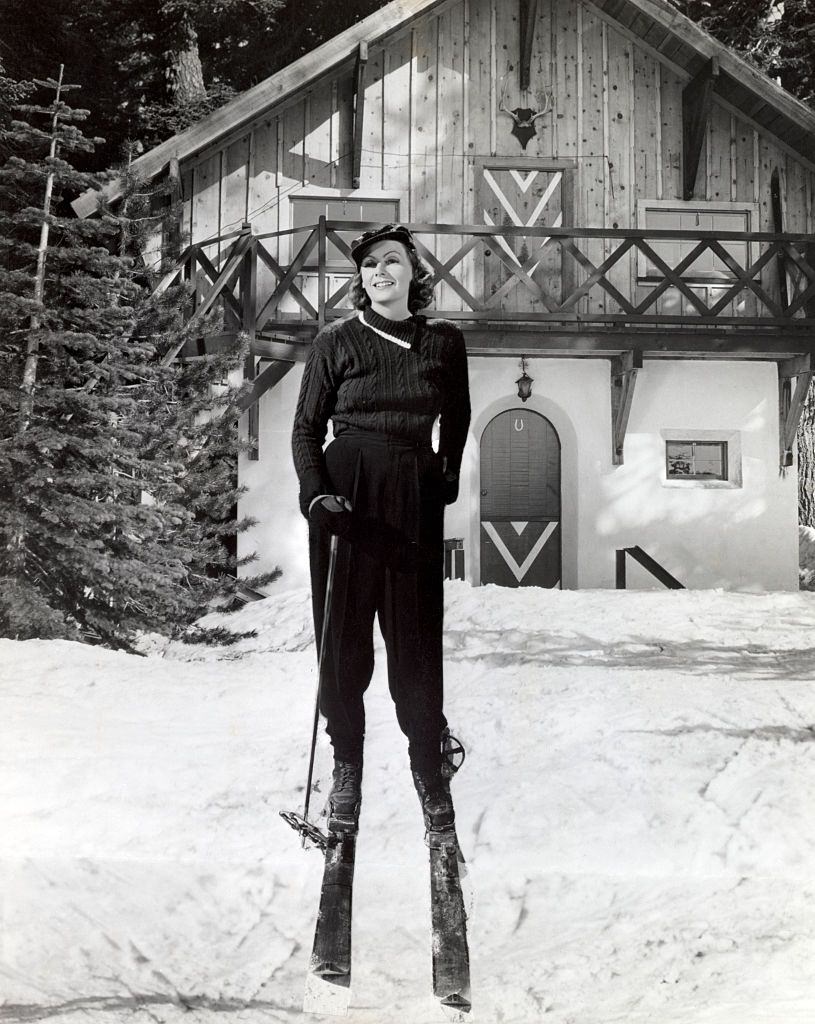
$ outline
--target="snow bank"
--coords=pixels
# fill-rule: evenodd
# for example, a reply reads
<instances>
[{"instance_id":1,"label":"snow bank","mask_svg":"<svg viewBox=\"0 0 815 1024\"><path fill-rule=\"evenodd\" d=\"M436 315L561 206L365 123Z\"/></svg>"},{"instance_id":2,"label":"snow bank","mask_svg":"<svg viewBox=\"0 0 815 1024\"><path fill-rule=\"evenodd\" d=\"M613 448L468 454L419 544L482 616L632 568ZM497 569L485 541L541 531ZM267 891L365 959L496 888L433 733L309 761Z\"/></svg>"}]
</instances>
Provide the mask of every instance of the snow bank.
<instances>
[{"instance_id":1,"label":"snow bank","mask_svg":"<svg viewBox=\"0 0 815 1024\"><path fill-rule=\"evenodd\" d=\"M446 585L446 694L450 722L468 746L468 759L454 786L459 834L469 867L473 1024L801 1024L815 1020L815 817L811 814L815 777L815 594L508 590ZM316 680L308 595L292 590L208 621L258 633L227 649L145 641L154 654L143 658L60 641L0 642L0 767L2 910L0 1001L4 1021L58 1016L66 1024L217 1023L302 1022L301 1001L322 869L317 852L304 852L276 812L301 808ZM366 763L354 911L355 974L350 1024L430 1024L442 1018L431 1000L427 857L403 739L394 720L380 647L367 707ZM331 757L321 736L313 807L318 813L326 791Z\"/></svg>"}]
</instances>

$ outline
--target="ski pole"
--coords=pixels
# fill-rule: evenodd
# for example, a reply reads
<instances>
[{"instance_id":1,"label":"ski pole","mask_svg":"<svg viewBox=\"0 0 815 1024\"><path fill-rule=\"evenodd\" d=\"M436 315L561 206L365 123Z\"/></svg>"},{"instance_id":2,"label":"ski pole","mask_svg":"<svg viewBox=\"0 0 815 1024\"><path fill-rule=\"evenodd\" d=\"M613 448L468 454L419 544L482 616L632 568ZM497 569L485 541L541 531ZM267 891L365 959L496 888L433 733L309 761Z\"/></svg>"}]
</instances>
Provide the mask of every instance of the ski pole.
<instances>
[{"instance_id":1,"label":"ski pole","mask_svg":"<svg viewBox=\"0 0 815 1024\"><path fill-rule=\"evenodd\" d=\"M329 562L327 576L320 644L318 656L317 690L316 694L310 755L304 806L303 818L307 823L310 801L319 718L320 694L321 694L329 620L331 611L338 544L338 538L336 534L332 534L330 544ZM302 842L305 846L305 835Z\"/></svg>"}]
</instances>

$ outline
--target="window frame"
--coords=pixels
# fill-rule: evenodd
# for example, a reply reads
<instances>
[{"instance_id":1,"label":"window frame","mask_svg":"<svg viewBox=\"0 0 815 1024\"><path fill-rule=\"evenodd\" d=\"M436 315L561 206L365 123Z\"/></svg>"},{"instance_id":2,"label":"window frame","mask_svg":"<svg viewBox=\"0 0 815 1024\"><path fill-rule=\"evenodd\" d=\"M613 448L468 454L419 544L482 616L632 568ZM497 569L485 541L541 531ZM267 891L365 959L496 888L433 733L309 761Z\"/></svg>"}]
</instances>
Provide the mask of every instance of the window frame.
<instances>
[{"instance_id":1,"label":"window frame","mask_svg":"<svg viewBox=\"0 0 815 1024\"><path fill-rule=\"evenodd\" d=\"M715 489L739 489L743 487L742 464L742 447L741 432L737 430L717 430L692 428L672 429L660 430L662 446L661 461L661 485L668 488ZM725 479L706 476L675 477L668 475L668 447L669 443L716 443L725 445L726 475Z\"/></svg>"},{"instance_id":2,"label":"window frame","mask_svg":"<svg viewBox=\"0 0 815 1024\"><path fill-rule=\"evenodd\" d=\"M382 203L395 204L396 214L388 219L401 222L402 205L404 198L404 193L393 190L354 189L328 189L312 187L306 187L289 196L289 224L292 231L291 240L292 252L299 251L298 241L305 229L298 229L295 224L295 208L298 201L305 200L317 206L321 200L324 208L316 214L315 221L321 215L326 215L328 219L338 219L328 217L325 208L329 202ZM354 270L347 259L333 259L327 250L325 269L331 274L346 273L351 276ZM303 271L307 273L316 272L318 268L318 258L316 248L303 267ZM360 217L349 217L353 221L364 219Z\"/></svg>"},{"instance_id":3,"label":"window frame","mask_svg":"<svg viewBox=\"0 0 815 1024\"><path fill-rule=\"evenodd\" d=\"M641 200L637 202L637 218L638 230L648 231L648 212L658 213L693 214L711 216L743 213L745 220L744 232L756 231L756 225L760 224L760 212L758 203L727 201L663 199ZM726 285L737 279L728 270L710 270L692 272L686 270L680 278L689 284L708 285ZM658 273L642 251L637 251L637 277L640 284L655 284L664 280L664 275ZM733 243L734 245L746 244L746 259L742 268L747 269L755 261L757 242ZM649 240L646 233L646 240L658 252L659 240ZM651 230L666 230L666 228L657 228L651 225ZM733 255L741 263L741 256ZM677 226L676 230L685 230ZM722 243L726 249L728 243Z\"/></svg>"}]
</instances>

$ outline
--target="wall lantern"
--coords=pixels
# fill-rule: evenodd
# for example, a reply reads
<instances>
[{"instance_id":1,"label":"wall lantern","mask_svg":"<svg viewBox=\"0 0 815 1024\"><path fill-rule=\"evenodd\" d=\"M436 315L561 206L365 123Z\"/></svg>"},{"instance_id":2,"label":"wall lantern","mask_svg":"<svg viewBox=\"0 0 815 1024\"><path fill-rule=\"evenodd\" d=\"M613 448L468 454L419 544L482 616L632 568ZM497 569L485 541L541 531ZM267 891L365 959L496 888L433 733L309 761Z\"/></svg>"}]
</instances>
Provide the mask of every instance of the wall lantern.
<instances>
[{"instance_id":1,"label":"wall lantern","mask_svg":"<svg viewBox=\"0 0 815 1024\"><path fill-rule=\"evenodd\" d=\"M521 400L525 402L530 396L534 379L529 376L526 371L526 360L523 356L521 361L522 375L516 382L518 390L518 395Z\"/></svg>"}]
</instances>

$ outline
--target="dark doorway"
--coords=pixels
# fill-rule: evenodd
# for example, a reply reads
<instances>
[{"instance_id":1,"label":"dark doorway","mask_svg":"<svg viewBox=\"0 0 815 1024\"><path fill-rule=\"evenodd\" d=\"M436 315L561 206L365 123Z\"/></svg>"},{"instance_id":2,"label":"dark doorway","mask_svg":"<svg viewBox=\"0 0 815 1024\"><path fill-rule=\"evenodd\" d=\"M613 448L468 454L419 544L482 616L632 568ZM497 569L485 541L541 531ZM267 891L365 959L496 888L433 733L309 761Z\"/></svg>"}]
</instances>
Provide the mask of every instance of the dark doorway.
<instances>
[{"instance_id":1,"label":"dark doorway","mask_svg":"<svg viewBox=\"0 0 815 1024\"><path fill-rule=\"evenodd\" d=\"M518 408L499 414L486 426L481 441L481 495L480 500L481 582L513 587L534 586L552 588L561 586L561 455L558 435L551 423L543 416L527 409Z\"/></svg>"}]
</instances>

